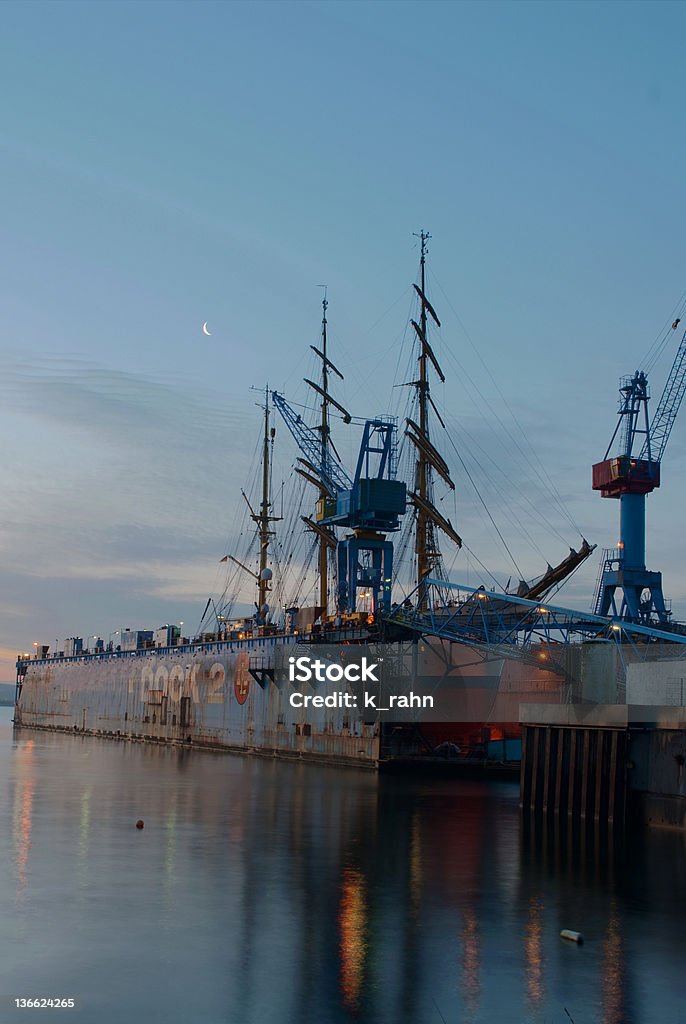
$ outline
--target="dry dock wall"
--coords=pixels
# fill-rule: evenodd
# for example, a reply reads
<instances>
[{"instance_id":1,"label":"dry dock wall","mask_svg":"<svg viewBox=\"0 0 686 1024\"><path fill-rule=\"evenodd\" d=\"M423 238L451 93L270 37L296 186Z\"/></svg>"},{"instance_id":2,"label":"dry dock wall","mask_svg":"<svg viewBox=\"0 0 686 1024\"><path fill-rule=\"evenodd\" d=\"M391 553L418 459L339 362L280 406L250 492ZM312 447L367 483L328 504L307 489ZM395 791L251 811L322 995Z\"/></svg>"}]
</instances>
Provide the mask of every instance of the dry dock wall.
<instances>
[{"instance_id":1,"label":"dry dock wall","mask_svg":"<svg viewBox=\"0 0 686 1024\"><path fill-rule=\"evenodd\" d=\"M15 717L17 725L163 743L189 743L205 747L375 768L379 760L380 740L378 727L342 708L322 709L315 713L290 707L287 692L273 684L275 659L286 657L295 646L267 637L248 645L220 643L189 647L30 661L21 679Z\"/></svg>"},{"instance_id":2,"label":"dry dock wall","mask_svg":"<svg viewBox=\"0 0 686 1024\"><path fill-rule=\"evenodd\" d=\"M520 714L523 737L520 795L523 812L530 815L562 818L605 826L616 826L626 822L686 830L686 707L631 705L523 705Z\"/></svg>"},{"instance_id":3,"label":"dry dock wall","mask_svg":"<svg viewBox=\"0 0 686 1024\"><path fill-rule=\"evenodd\" d=\"M635 705L682 707L686 706L686 660L669 659L662 661L654 661L632 664L627 667L627 703Z\"/></svg>"}]
</instances>

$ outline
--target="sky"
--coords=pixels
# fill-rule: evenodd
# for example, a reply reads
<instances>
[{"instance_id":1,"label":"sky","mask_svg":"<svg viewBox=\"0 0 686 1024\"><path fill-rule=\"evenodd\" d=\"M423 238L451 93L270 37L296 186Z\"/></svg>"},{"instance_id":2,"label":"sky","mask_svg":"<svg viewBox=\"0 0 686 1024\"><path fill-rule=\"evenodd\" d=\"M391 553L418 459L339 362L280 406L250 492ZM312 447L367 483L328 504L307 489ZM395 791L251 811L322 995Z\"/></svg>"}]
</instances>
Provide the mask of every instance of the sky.
<instances>
[{"instance_id":1,"label":"sky","mask_svg":"<svg viewBox=\"0 0 686 1024\"><path fill-rule=\"evenodd\" d=\"M307 402L302 378L317 372L309 345L319 343L322 289L327 284L330 352L346 378L336 395L359 417L397 409L412 364L407 329L419 256L415 231L430 230L428 290L443 324L431 339L447 379L433 391L451 432L440 447L454 470L456 495L440 495L467 546L446 556L453 579L479 586L483 564L502 582L519 575L484 509L486 505L524 576L535 577L585 537L599 549L556 600L571 607L589 607L601 549L617 542L618 506L590 490L590 466L603 458L616 421L618 378L636 370L686 288L683 252L684 68L679 43L686 29L686 6L660 3L106 3L90 3L5 3L0 6L0 182L3 197L0 366L0 679L13 679L15 653L41 643L182 621L195 629L209 594L222 591L222 555L237 549L244 489L253 481L260 400L251 387L275 386L296 404ZM686 495L686 412L681 412L665 455L662 488L648 499L648 566L660 570L676 616L686 618L686 572L681 513ZM274 477L289 481L296 448L279 425ZM650 377L658 397L679 340L677 336ZM358 439L335 423L341 456L352 459Z\"/></svg>"}]
</instances>

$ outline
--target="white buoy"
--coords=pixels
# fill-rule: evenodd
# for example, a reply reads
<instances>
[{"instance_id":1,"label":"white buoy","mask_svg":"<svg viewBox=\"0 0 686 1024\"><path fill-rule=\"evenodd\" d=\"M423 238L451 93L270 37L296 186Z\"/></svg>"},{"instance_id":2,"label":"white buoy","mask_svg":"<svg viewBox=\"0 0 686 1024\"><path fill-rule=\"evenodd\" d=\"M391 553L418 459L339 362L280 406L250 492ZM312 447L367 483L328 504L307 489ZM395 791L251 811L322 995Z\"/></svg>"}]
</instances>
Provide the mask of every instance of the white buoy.
<instances>
[{"instance_id":1,"label":"white buoy","mask_svg":"<svg viewBox=\"0 0 686 1024\"><path fill-rule=\"evenodd\" d=\"M573 930L563 929L560 933L560 937L566 940L574 942L580 945L583 943L583 937L581 933Z\"/></svg>"}]
</instances>

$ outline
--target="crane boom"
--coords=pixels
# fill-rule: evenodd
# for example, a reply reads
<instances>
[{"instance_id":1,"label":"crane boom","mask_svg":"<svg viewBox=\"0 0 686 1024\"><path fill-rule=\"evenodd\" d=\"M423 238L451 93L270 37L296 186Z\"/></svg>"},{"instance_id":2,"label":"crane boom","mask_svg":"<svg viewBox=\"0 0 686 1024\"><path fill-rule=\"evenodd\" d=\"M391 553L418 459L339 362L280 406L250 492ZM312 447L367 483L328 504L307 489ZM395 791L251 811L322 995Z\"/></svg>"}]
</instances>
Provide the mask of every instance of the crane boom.
<instances>
[{"instance_id":1,"label":"crane boom","mask_svg":"<svg viewBox=\"0 0 686 1024\"><path fill-rule=\"evenodd\" d=\"M320 435L305 423L300 415L296 413L280 393L272 391L272 400L301 451L306 457L310 465L326 488L333 493L352 488L352 481L346 471L333 455L329 448L326 452L326 456L322 460L322 447Z\"/></svg>"},{"instance_id":2,"label":"crane boom","mask_svg":"<svg viewBox=\"0 0 686 1024\"><path fill-rule=\"evenodd\" d=\"M639 458L660 462L664 453L673 426L686 390L686 331L685 331L658 405L652 420L649 437L645 439Z\"/></svg>"}]
</instances>

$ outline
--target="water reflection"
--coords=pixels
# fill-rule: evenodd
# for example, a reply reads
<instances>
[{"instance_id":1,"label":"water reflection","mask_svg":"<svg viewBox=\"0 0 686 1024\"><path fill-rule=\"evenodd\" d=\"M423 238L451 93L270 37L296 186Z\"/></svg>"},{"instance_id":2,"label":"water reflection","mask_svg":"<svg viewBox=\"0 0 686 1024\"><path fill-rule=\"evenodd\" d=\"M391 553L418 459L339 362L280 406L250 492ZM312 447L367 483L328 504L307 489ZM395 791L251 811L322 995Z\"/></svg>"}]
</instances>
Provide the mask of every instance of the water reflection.
<instances>
[{"instance_id":1,"label":"water reflection","mask_svg":"<svg viewBox=\"0 0 686 1024\"><path fill-rule=\"evenodd\" d=\"M16 750L17 784L15 790L12 823L12 834L14 842L14 860L17 882L16 897L21 898L26 888L28 880L28 866L31 847L32 817L35 783L34 764L34 740L29 740Z\"/></svg>"},{"instance_id":2,"label":"water reflection","mask_svg":"<svg viewBox=\"0 0 686 1024\"><path fill-rule=\"evenodd\" d=\"M543 1001L544 996L543 975L543 962L542 939L543 934L542 911L542 903L539 897L533 896L529 902L530 909L525 934L526 980L528 1001L532 1008L537 1008Z\"/></svg>"},{"instance_id":3,"label":"water reflection","mask_svg":"<svg viewBox=\"0 0 686 1024\"><path fill-rule=\"evenodd\" d=\"M481 993L480 978L480 949L478 920L472 908L464 911L464 926L460 936L462 944L462 989L465 1008L470 1019L474 1017L478 1008Z\"/></svg>"},{"instance_id":4,"label":"water reflection","mask_svg":"<svg viewBox=\"0 0 686 1024\"><path fill-rule=\"evenodd\" d=\"M82 790L80 802L81 806L80 811L79 834L79 863L81 872L85 875L88 870L88 862L91 808L92 786L87 786Z\"/></svg>"},{"instance_id":5,"label":"water reflection","mask_svg":"<svg viewBox=\"0 0 686 1024\"><path fill-rule=\"evenodd\" d=\"M339 918L341 968L340 972L343 1000L346 1006L356 1011L359 1007L359 999L362 986L367 948L367 908L365 890L365 881L361 873L346 868L343 872Z\"/></svg>"},{"instance_id":6,"label":"water reflection","mask_svg":"<svg viewBox=\"0 0 686 1024\"><path fill-rule=\"evenodd\" d=\"M415 811L412 818L410 841L410 888L411 914L416 917L420 908L422 893L422 882L423 878L422 871L421 828L419 812Z\"/></svg>"},{"instance_id":7,"label":"water reflection","mask_svg":"<svg viewBox=\"0 0 686 1024\"><path fill-rule=\"evenodd\" d=\"M77 738L38 734L34 741L0 745L0 768L9 780L8 800L0 793L0 852L14 857L13 891L0 887L0 940L9 951L16 988L36 986L36 962L45 987L57 983L84 992L84 1020L116 1021L118 978L136 998L137 1019L230 1021L251 1024L299 1024L304 1018L327 1024L373 1024L568 1020L623 1024L678 1019L682 978L680 951L686 874L682 836L646 836L626 848L572 831L519 829L517 786L398 778ZM559 940L565 926L583 931L587 942L580 948ZM14 955L12 938L22 933L24 947ZM42 949L32 963L20 953ZM141 833L133 825L140 816L147 823Z\"/></svg>"},{"instance_id":8,"label":"water reflection","mask_svg":"<svg viewBox=\"0 0 686 1024\"><path fill-rule=\"evenodd\" d=\"M624 961L619 921L617 910L616 900L612 900L610 913L605 940L603 944L602 985L603 1020L604 1024L621 1024L625 1017L624 996Z\"/></svg>"}]
</instances>

